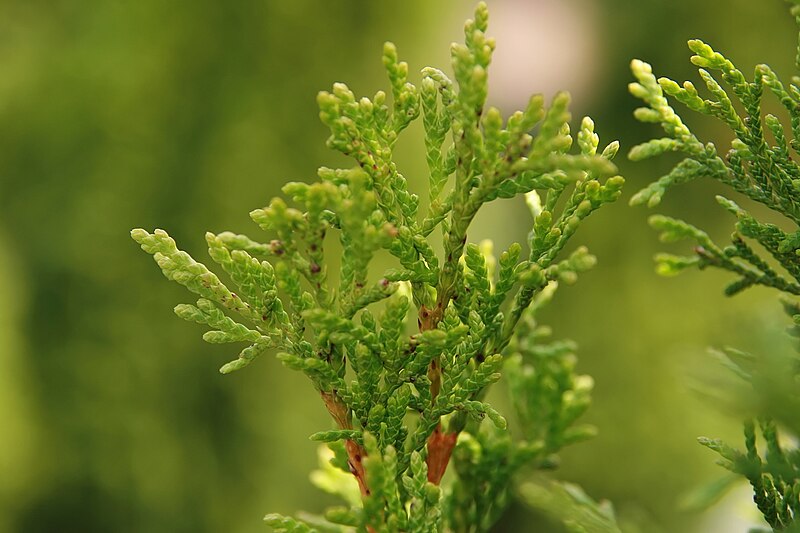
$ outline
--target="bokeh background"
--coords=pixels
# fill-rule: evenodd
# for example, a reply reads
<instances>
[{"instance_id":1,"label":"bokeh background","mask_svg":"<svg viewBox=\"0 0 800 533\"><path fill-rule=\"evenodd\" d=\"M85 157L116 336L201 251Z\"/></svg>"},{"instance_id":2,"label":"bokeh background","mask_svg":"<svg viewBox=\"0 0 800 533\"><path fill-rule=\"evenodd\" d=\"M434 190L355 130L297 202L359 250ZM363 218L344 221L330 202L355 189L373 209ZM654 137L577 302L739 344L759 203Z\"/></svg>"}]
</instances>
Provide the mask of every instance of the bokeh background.
<instances>
[{"instance_id":1,"label":"bokeh background","mask_svg":"<svg viewBox=\"0 0 800 533\"><path fill-rule=\"evenodd\" d=\"M461 25L473 8L473 1L421 2L216 0L134 1L6 0L0 3L0 474L0 532L172 532L265 531L261 518L266 512L320 511L329 501L310 485L307 474L316 464L316 447L306 436L330 424L306 380L266 356L246 371L223 377L216 369L231 356L230 347L204 345L200 328L174 318L172 306L190 299L181 287L170 285L127 235L132 227L164 227L195 257L205 257L203 232L229 230L259 235L246 213L267 203L285 180L312 180L316 167L343 162L324 147L326 131L317 118L315 94L343 80L361 95L385 86L380 60L382 41L394 40L415 74L425 65L447 66L449 42L461 39ZM631 194L667 170L673 160L634 164L617 159L628 184L623 200L593 216L577 235L600 258L599 266L561 293L545 316L557 336L574 338L580 345L580 369L596 378L595 401L587 418L600 428L600 437L565 452L560 477L582 484L593 497L610 499L632 532L744 532L752 515L746 490L737 491L710 512L692 512L680 505L688 493L722 475L711 454L694 442L698 434L738 439L739 422L693 391L698 376L710 371L704 348L729 344L757 352L772 349L765 331L785 325L771 293L756 288L730 301L721 296L726 276L707 271L665 280L654 275L651 256L663 247L646 224L648 210L624 205ZM626 93L629 61L636 56L652 63L659 75L696 80L684 42L701 36L749 73L757 62L768 62L785 77L792 73L796 28L780 0L490 0L490 31L499 47L492 71L492 102L508 113L523 105L529 93L567 89L574 95L573 115L592 114L602 140L620 139L624 150L660 132L631 119L637 102ZM733 221L713 201L714 183L698 182L668 197L658 211L686 218L724 239ZM494 236L499 247L524 238L530 223L521 201L492 205L479 219L471 240ZM413 182L425 183L420 129L416 127L400 147L401 168ZM515 505L497 531L559 531L523 507ZM720 125L685 115L697 133L722 145L730 139Z\"/></svg>"}]
</instances>

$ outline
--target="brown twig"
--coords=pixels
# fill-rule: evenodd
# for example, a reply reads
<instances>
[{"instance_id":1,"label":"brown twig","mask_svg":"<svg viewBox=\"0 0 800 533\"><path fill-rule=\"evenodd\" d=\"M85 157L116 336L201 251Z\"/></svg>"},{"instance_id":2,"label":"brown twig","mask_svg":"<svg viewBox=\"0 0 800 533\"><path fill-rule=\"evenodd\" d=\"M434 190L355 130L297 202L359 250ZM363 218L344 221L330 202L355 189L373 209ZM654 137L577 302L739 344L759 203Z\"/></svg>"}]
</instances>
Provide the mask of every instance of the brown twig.
<instances>
[{"instance_id":1,"label":"brown twig","mask_svg":"<svg viewBox=\"0 0 800 533\"><path fill-rule=\"evenodd\" d=\"M348 439L345 444L345 447L348 454L348 461L351 473L354 475L358 483L362 497L366 497L370 495L370 490L367 485L366 478L366 472L363 463L363 459L366 455L365 448L354 441Z\"/></svg>"},{"instance_id":2,"label":"brown twig","mask_svg":"<svg viewBox=\"0 0 800 533\"><path fill-rule=\"evenodd\" d=\"M366 497L370 495L370 490L367 483L366 472L363 464L363 460L366 455L366 450L359 444L352 440L347 440L345 446L348 456L348 461L351 472L356 479L358 483L362 497ZM349 430L353 429L351 413L347 405L345 404L334 390L330 392L323 391L320 393L327 409L339 428Z\"/></svg>"},{"instance_id":3,"label":"brown twig","mask_svg":"<svg viewBox=\"0 0 800 533\"><path fill-rule=\"evenodd\" d=\"M433 432L428 439L427 443L428 449L427 459L426 460L428 468L427 478L429 482L438 485L444 475L457 440L457 433L446 433L442 431L441 424L438 424Z\"/></svg>"},{"instance_id":4,"label":"brown twig","mask_svg":"<svg viewBox=\"0 0 800 533\"><path fill-rule=\"evenodd\" d=\"M428 481L438 485L444 475L457 439L457 433L444 433L440 422L428 438L427 443L427 455L426 462L428 469ZM420 331L430 330L436 328L442 317L444 306L440 301L433 309L429 309L424 306L421 307L418 320ZM428 371L428 376L430 383L431 397L432 401L438 396L441 386L441 364L437 357L431 361Z\"/></svg>"}]
</instances>

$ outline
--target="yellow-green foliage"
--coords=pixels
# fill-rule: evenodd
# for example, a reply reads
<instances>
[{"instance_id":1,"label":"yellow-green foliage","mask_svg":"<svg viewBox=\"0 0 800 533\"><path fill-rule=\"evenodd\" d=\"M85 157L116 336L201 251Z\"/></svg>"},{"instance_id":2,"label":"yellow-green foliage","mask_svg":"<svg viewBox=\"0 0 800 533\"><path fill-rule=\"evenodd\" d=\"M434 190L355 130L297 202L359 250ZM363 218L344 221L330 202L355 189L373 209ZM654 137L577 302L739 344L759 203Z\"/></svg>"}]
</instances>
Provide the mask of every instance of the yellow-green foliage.
<instances>
[{"instance_id":1,"label":"yellow-green foliage","mask_svg":"<svg viewBox=\"0 0 800 533\"><path fill-rule=\"evenodd\" d=\"M495 44L486 34L489 11L482 3L465 27L465 42L451 47L454 80L438 69L424 68L419 88L409 81L408 68L390 42L384 46L383 59L391 88L391 98L381 90L371 98L358 98L342 82L317 97L321 120L330 130L327 146L355 160L353 168L321 168L314 183L289 183L267 207L251 211L251 217L273 240L265 244L233 233L206 234L210 254L236 289L177 247L165 231L133 230L132 237L153 257L165 275L200 297L196 305L182 304L174 309L181 318L210 326L205 341L247 343L237 358L220 368L225 373L241 369L273 347L284 365L308 375L335 423L335 429L314 434L312 439L329 443L335 454L334 464L354 474L363 499L347 508L331 510L325 518L269 516L265 520L278 531L439 531L488 531L508 503L512 476L526 464L540 469L554 465L554 454L564 446L593 435L592 428L573 425L588 406L591 379L575 375L571 344L543 345L533 314L560 282L571 283L596 261L583 246L565 256L563 250L585 218L598 208L617 199L623 183L611 161L619 147L613 142L599 153L593 121L585 117L575 138L570 133L569 95L559 92L548 106L540 95L532 97L526 109L504 120L498 110L487 106L487 71ZM495 199L526 196L534 218L526 252L515 243L496 260L485 247L468 243L468 228L482 206ZM421 114L430 182L427 205L422 205L393 159L398 135ZM512 441L505 417L483 400L488 386L500 379L505 361L525 435ZM375 276L370 264L382 250L393 256L398 265ZM328 276L330 239L337 238L342 253L337 276ZM408 336L405 323L413 302L418 330ZM441 482L452 453L455 458L454 476ZM438 255L433 236L439 231L443 253Z\"/></svg>"},{"instance_id":2,"label":"yellow-green foliage","mask_svg":"<svg viewBox=\"0 0 800 533\"><path fill-rule=\"evenodd\" d=\"M708 95L704 98L692 82L677 83L667 78L656 79L649 64L636 60L631 63L636 82L629 84L630 92L648 105L634 112L640 121L660 124L668 136L635 146L628 155L636 161L674 151L685 155L673 170L634 195L630 204L656 206L669 188L703 177L714 178L751 202L767 208L784 221L782 226L761 221L731 199L717 195L717 202L738 219L729 245L723 247L714 243L707 233L686 222L661 215L652 216L649 223L660 232L664 243L686 239L696 242L692 256L657 255L658 272L670 276L687 269L713 267L731 272L737 277L724 290L730 296L755 285L769 286L792 298L800 294L800 165L795 161L800 144L800 78L793 76L787 87L767 64L757 65L751 82L731 61L698 39L688 43ZM731 348L714 352L726 367L756 390L758 408L746 415L756 418L745 423L745 452L741 452L715 439L701 438L700 443L722 455L721 465L747 478L754 491L754 500L767 523L776 531L796 531L800 523L800 452L794 443L800 433L796 417L785 415L800 406L797 385L800 376L797 355L777 363L782 375L776 380L774 356L758 358ZM668 96L696 112L722 121L734 136L729 149L721 156L713 143L700 142L669 103ZM776 116L762 111L764 100L772 95L790 116L787 129ZM800 305L788 298L783 306L796 324L800 323ZM800 23L800 2L792 0L792 13ZM781 432L774 419L778 418L785 424ZM757 434L765 441L758 450ZM800 45L796 63L800 68Z\"/></svg>"}]
</instances>

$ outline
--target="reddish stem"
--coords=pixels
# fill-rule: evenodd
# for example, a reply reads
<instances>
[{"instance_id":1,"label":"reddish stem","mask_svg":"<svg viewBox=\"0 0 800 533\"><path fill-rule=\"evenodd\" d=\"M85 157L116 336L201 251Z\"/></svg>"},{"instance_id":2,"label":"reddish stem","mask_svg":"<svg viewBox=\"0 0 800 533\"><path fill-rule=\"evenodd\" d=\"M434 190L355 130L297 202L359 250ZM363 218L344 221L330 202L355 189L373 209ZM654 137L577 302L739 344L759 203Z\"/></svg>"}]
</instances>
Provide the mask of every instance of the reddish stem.
<instances>
[{"instance_id":1,"label":"reddish stem","mask_svg":"<svg viewBox=\"0 0 800 533\"><path fill-rule=\"evenodd\" d=\"M440 422L428 438L427 445L427 456L426 461L428 469L428 481L438 485L444 475L457 439L458 433L444 433ZM445 304L439 301L433 309L429 309L423 306L420 310L418 323L421 331L435 329L442 316ZM441 365L437 357L431 361L428 371L432 401L438 396L441 386Z\"/></svg>"},{"instance_id":2,"label":"reddish stem","mask_svg":"<svg viewBox=\"0 0 800 533\"><path fill-rule=\"evenodd\" d=\"M366 450L359 444L352 440L347 440L344 445L348 455L348 461L351 472L357 480L362 497L366 497L370 495L370 490L367 483L366 472L363 464L363 460L366 455ZM327 409L339 428L349 430L353 429L350 410L335 391L329 392L322 391L320 394Z\"/></svg>"},{"instance_id":3,"label":"reddish stem","mask_svg":"<svg viewBox=\"0 0 800 533\"><path fill-rule=\"evenodd\" d=\"M438 485L444 475L457 440L458 433L446 433L442 431L439 423L428 439L427 445L428 451L426 462L428 467L428 472L427 477L429 482Z\"/></svg>"},{"instance_id":4,"label":"reddish stem","mask_svg":"<svg viewBox=\"0 0 800 533\"><path fill-rule=\"evenodd\" d=\"M345 446L349 459L348 461L351 473L353 474L357 481L361 492L362 497L366 497L371 494L366 482L366 472L363 463L363 459L366 455L365 448L354 441L347 439Z\"/></svg>"}]
</instances>

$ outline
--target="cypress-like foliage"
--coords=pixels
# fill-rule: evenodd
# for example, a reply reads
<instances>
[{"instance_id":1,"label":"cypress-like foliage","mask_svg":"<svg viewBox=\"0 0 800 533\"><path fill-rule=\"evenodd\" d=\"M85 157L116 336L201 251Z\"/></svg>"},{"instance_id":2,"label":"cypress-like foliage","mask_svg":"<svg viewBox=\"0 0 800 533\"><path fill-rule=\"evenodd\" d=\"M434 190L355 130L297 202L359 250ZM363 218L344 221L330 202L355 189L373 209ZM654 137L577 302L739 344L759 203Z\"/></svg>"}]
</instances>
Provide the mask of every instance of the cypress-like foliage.
<instances>
[{"instance_id":1,"label":"cypress-like foliage","mask_svg":"<svg viewBox=\"0 0 800 533\"><path fill-rule=\"evenodd\" d=\"M623 181L612 161L619 144L611 143L598 154L599 139L589 118L584 118L575 139L570 132L569 95L560 92L547 106L542 96L532 96L526 109L504 120L497 109L486 106L488 69L495 44L486 34L489 12L482 2L465 28L465 43L452 45L453 80L440 70L425 67L419 87L412 84L393 44L387 42L382 53L392 96L380 91L371 98L358 98L341 82L318 96L321 121L331 130L327 145L355 161L351 169L320 168L315 183L287 183L283 195L250 215L272 238L267 244L230 232L206 235L210 256L226 275L228 283L181 250L165 231L133 230L132 237L153 257L167 278L177 282L199 297L197 303L176 306L178 317L209 326L206 342L245 344L238 357L221 367L222 374L240 370L273 348L286 366L309 376L335 426L310 437L328 445L330 456L313 478L319 487L341 495L348 506L329 510L324 517L267 515L265 521L277 531L487 531L506 508L515 474L525 467L551 469L560 448L592 436L594 429L575 423L588 407L592 380L575 372L574 346L569 342L543 343L544 329L535 325L535 311L549 300L559 283L570 283L596 262L583 246L566 255L564 249L586 216L619 197ZM495 259L489 245L468 243L468 228L482 206L494 199L526 197L533 219L526 250L516 243ZM427 206L409 188L392 155L399 134L421 115L429 174ZM485 401L486 390L502 376L507 375L520 427L512 440L506 418ZM559 502L573 498L592 517L600 516L613 532L613 515L584 496L553 484ZM330 261L326 251L337 238L341 253L336 284L329 277ZM397 266L374 276L373 259L384 250L394 258ZM439 255L430 241L439 233L444 254ZM571 517L573 530L582 531L581 520Z\"/></svg>"},{"instance_id":2,"label":"cypress-like foliage","mask_svg":"<svg viewBox=\"0 0 800 533\"><path fill-rule=\"evenodd\" d=\"M793 298L800 294L800 168L795 160L800 146L800 78L794 75L786 85L768 65L757 65L751 81L726 57L698 39L688 43L708 96L703 96L690 80L680 84L666 78L656 79L649 64L636 60L631 63L636 81L629 86L631 93L647 104L634 112L639 121L661 124L667 136L649 141L633 148L628 157L636 161L674 151L686 156L668 173L633 196L631 204L656 206L669 188L702 177L711 177L747 199L781 216L785 223L781 226L759 220L746 209L726 197L716 196L719 204L737 218L730 244L718 245L705 232L684 221L660 215L651 216L650 223L667 243L688 238L697 244L688 256L660 254L656 257L658 273L671 276L690 268L716 268L731 272L735 277L724 290L729 297L757 284L776 289L785 296L785 309L796 324L800 323L800 309ZM797 385L800 373L797 357L775 363L774 358L760 358L732 349L713 352L731 372L755 390L760 400L753 419L744 423L745 451L737 450L716 439L700 438L700 443L720 454L722 466L748 479L754 491L754 501L772 531L799 531L800 525L800 450L796 445L800 430L795 412L800 405ZM691 110L722 121L735 135L729 149L722 154L712 142L704 143L693 134L670 104L668 98L678 101ZM764 100L772 95L786 111L790 122L785 126L776 116L762 112ZM800 23L800 1L790 0L792 14ZM779 383L775 381L777 363L780 367ZM796 62L800 68L800 46ZM790 332L797 335L796 325Z\"/></svg>"}]
</instances>

